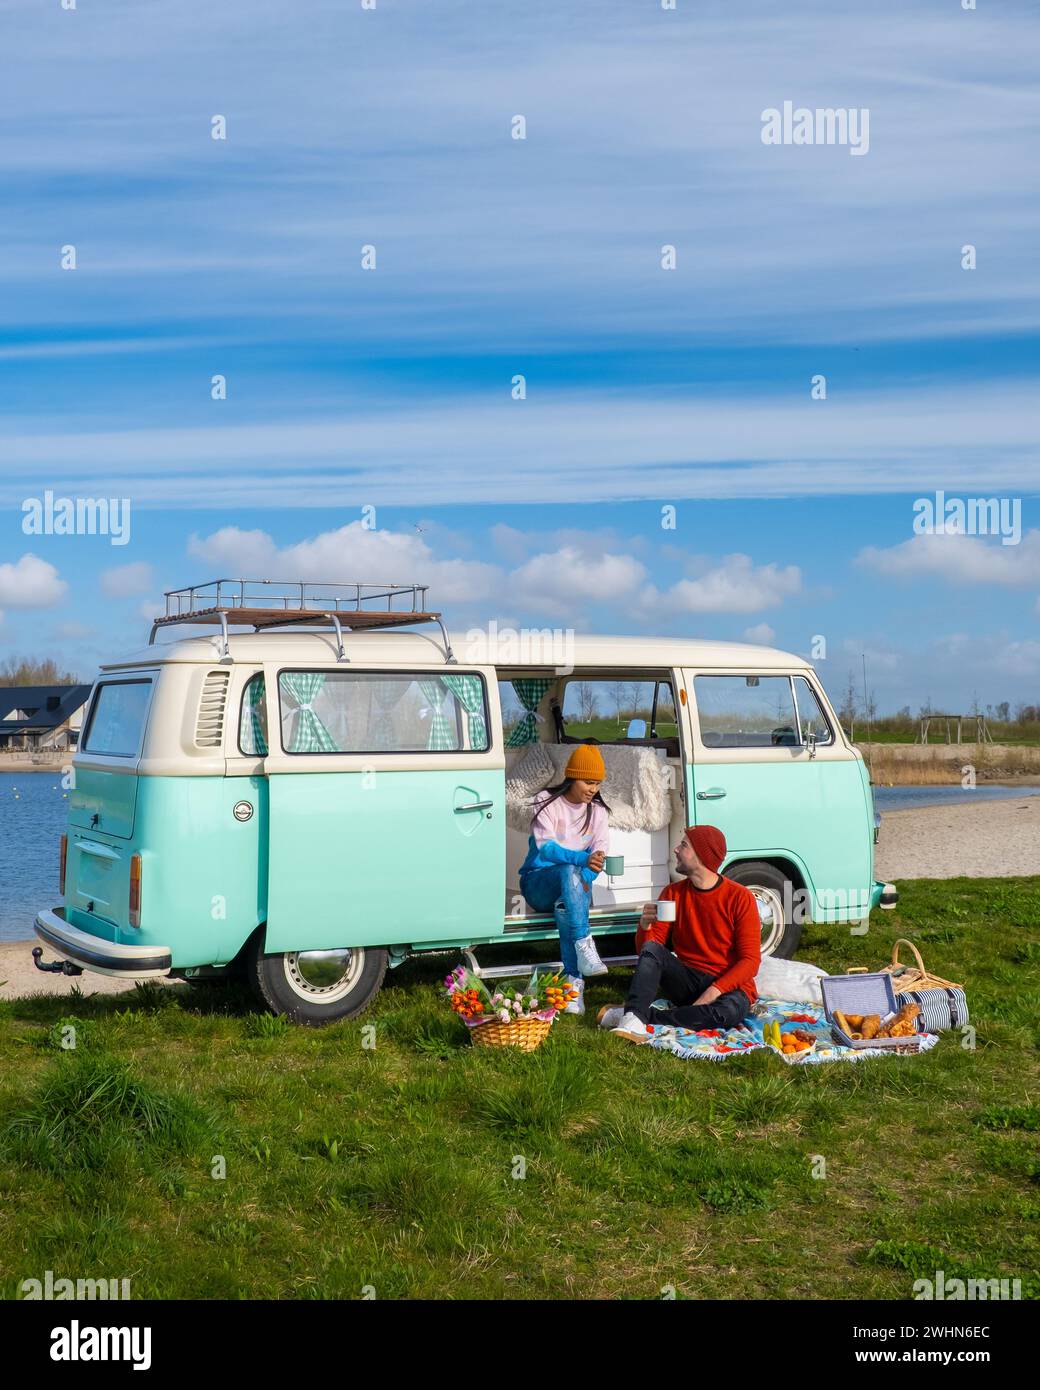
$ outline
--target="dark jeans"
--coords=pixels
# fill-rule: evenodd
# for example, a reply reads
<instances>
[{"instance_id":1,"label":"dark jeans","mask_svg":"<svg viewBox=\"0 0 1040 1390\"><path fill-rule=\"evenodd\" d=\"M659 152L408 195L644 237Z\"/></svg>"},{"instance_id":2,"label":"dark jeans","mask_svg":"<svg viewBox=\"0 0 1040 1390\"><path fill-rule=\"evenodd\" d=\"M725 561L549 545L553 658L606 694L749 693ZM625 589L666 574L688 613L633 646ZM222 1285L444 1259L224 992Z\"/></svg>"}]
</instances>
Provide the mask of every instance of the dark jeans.
<instances>
[{"instance_id":1,"label":"dark jeans","mask_svg":"<svg viewBox=\"0 0 1040 1390\"><path fill-rule=\"evenodd\" d=\"M645 1023L668 1024L691 1029L719 1028L726 1029L739 1026L751 1008L749 999L740 988L729 991L710 1004L696 1005L692 1004L713 982L712 977L686 966L669 950L658 942L650 941L642 947L625 1004L626 1011L633 1013ZM651 1002L662 996L670 1000L673 1007L666 1010L650 1010Z\"/></svg>"}]
</instances>

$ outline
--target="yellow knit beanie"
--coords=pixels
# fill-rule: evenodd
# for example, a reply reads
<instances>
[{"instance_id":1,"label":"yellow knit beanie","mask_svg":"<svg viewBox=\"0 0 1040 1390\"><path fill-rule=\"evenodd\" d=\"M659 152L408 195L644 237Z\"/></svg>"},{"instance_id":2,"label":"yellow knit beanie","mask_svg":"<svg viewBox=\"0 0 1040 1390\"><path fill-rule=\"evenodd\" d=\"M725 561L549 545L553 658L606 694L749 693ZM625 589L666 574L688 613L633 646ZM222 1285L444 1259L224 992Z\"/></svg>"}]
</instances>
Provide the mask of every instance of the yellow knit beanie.
<instances>
[{"instance_id":1,"label":"yellow knit beanie","mask_svg":"<svg viewBox=\"0 0 1040 1390\"><path fill-rule=\"evenodd\" d=\"M602 782L605 778L605 765L599 749L594 745L581 744L571 754L565 768L565 778Z\"/></svg>"}]
</instances>

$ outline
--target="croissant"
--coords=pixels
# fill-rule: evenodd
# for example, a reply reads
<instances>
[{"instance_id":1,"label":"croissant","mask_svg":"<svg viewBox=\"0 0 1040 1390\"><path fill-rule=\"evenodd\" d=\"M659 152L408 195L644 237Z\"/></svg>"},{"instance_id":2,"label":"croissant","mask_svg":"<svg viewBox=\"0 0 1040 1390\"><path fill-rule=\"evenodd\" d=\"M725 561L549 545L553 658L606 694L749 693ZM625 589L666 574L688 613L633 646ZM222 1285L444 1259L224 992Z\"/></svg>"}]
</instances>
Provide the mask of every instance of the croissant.
<instances>
[{"instance_id":1,"label":"croissant","mask_svg":"<svg viewBox=\"0 0 1040 1390\"><path fill-rule=\"evenodd\" d=\"M903 1037L917 1035L918 1029L916 1021L921 1012L920 1006L915 1003L908 1003L902 1007L898 1014L881 1030L880 1036L891 1037Z\"/></svg>"},{"instance_id":2,"label":"croissant","mask_svg":"<svg viewBox=\"0 0 1040 1390\"><path fill-rule=\"evenodd\" d=\"M879 1015L874 1014L863 1017L861 1028L862 1038L865 1040L871 1039L879 1035L881 1028L881 1020Z\"/></svg>"}]
</instances>

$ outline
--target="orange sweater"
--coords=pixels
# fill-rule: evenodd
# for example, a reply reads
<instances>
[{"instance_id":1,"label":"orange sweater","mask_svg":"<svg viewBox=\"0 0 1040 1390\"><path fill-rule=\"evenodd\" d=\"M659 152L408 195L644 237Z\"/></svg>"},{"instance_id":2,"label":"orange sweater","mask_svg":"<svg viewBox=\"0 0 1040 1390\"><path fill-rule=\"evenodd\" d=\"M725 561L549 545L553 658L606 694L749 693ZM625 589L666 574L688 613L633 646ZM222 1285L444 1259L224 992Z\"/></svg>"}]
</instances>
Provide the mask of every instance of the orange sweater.
<instances>
[{"instance_id":1,"label":"orange sweater","mask_svg":"<svg viewBox=\"0 0 1040 1390\"><path fill-rule=\"evenodd\" d=\"M754 981L760 967L761 926L756 900L749 889L721 876L712 889L698 890L688 878L667 885L659 899L676 901L676 922L657 922L636 934L636 951L653 939L670 948L685 965L710 976L721 994L740 987L752 1004L757 997Z\"/></svg>"}]
</instances>

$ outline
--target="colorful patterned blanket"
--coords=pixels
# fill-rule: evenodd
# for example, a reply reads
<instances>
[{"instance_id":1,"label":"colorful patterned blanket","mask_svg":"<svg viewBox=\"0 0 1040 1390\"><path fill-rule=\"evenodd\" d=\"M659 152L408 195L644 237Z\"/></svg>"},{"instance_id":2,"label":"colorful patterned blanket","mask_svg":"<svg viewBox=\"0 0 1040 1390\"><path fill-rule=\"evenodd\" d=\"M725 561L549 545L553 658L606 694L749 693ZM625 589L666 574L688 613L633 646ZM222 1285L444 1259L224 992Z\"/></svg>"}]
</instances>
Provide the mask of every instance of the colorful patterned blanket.
<instances>
[{"instance_id":1,"label":"colorful patterned blanket","mask_svg":"<svg viewBox=\"0 0 1040 1390\"><path fill-rule=\"evenodd\" d=\"M836 1061L855 1061L863 1058L913 1055L884 1048L853 1049L834 1043L822 1006L775 999L760 999L756 1008L761 1011L746 1018L740 1027L727 1030L692 1030L670 1026L654 1026L649 1046L671 1052L684 1059L719 1061L768 1047L763 1038L764 1025L776 1019L782 1031L795 1026L815 1034L818 1040L813 1051L800 1054L781 1054L774 1048L769 1048L773 1055L792 1065L812 1064ZM920 1039L919 1052L929 1051L939 1040L936 1034L923 1034Z\"/></svg>"}]
</instances>

